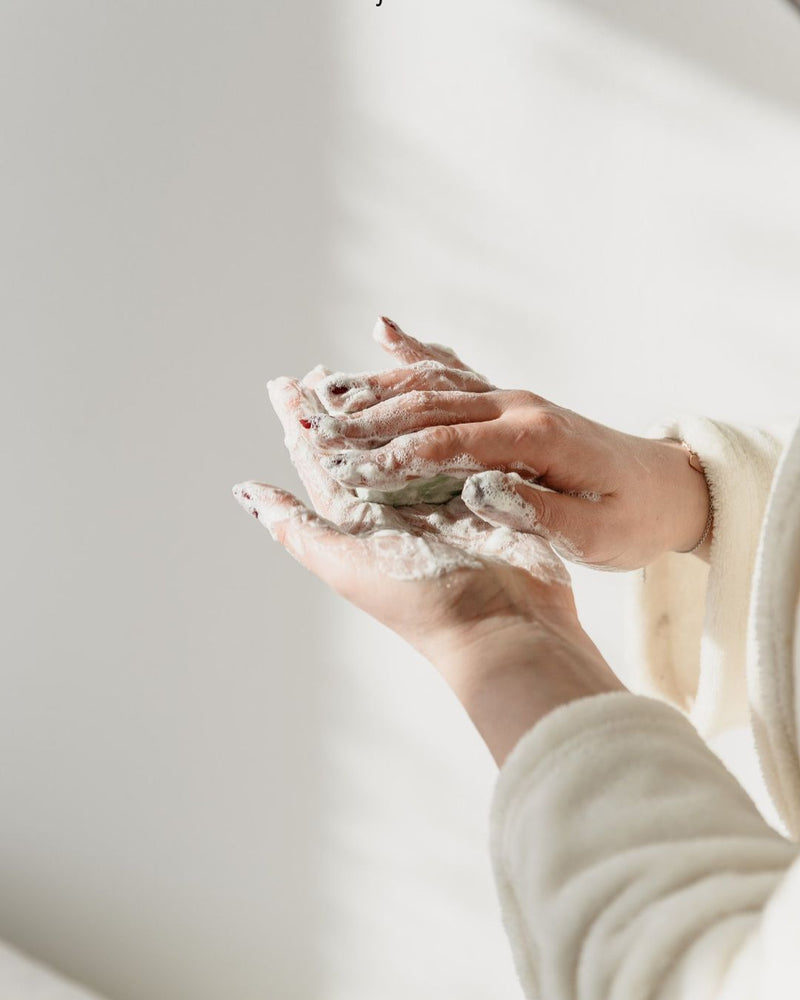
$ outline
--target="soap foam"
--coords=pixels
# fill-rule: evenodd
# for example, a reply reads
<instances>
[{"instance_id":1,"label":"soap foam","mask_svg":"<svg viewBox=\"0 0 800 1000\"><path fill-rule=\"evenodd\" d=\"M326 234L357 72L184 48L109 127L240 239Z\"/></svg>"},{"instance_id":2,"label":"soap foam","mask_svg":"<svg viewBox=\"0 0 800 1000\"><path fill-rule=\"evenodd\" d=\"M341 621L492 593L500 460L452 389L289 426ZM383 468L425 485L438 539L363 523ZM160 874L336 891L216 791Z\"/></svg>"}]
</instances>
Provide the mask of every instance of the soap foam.
<instances>
[{"instance_id":1,"label":"soap foam","mask_svg":"<svg viewBox=\"0 0 800 1000\"><path fill-rule=\"evenodd\" d=\"M486 466L469 454L456 455L444 463L419 457L420 439L415 435L404 435L395 439L390 445L378 450L366 453L355 450L349 450L321 457L320 461L324 469L341 484L351 487L363 487L383 491L399 490L414 482L430 482L436 478L445 475L458 480L465 480L472 474L485 470Z\"/></svg>"},{"instance_id":2,"label":"soap foam","mask_svg":"<svg viewBox=\"0 0 800 1000\"><path fill-rule=\"evenodd\" d=\"M462 495L469 507L477 510L482 518L498 526L512 525L514 529L529 533L534 533L546 539L558 553L568 560L579 563L584 562L582 551L561 533L543 525L537 515L536 508L519 493L517 487L521 485L546 493L555 493L541 484L524 479L517 473L506 473L490 470L471 477L465 485ZM600 498L598 493L591 496Z\"/></svg>"},{"instance_id":3,"label":"soap foam","mask_svg":"<svg viewBox=\"0 0 800 1000\"><path fill-rule=\"evenodd\" d=\"M454 425L471 422L476 418L465 409L461 411L430 406L424 408L418 403L416 410L411 410L418 392L411 392L405 396L383 401L361 412L351 415L331 415L309 416L309 432L314 438L314 445L323 451L372 450L388 444L401 436L425 430L431 427Z\"/></svg>"},{"instance_id":4,"label":"soap foam","mask_svg":"<svg viewBox=\"0 0 800 1000\"><path fill-rule=\"evenodd\" d=\"M444 577L460 569L478 569L498 561L516 566L549 583L569 584L569 576L564 566L546 542L536 535L493 526L472 513L459 496L442 505L420 504L399 508L361 500L329 475L323 466L324 459L301 433L299 418L304 412L324 416L322 400L307 387L293 380L282 378L269 383L270 397L284 427L286 446L318 513L344 532L364 541L376 571L397 580L417 580ZM364 550L356 545L351 554L355 570L363 564ZM275 514L264 510L265 525L274 528ZM309 531L305 545L319 545L319 539ZM284 516L306 517L310 515L288 511ZM257 498L257 484L244 484L252 487L251 496ZM258 512L258 499L251 501Z\"/></svg>"},{"instance_id":5,"label":"soap foam","mask_svg":"<svg viewBox=\"0 0 800 1000\"><path fill-rule=\"evenodd\" d=\"M351 413L361 411L381 401L423 388L434 391L446 391L451 390L481 392L489 391L493 386L474 372L451 368L438 361L424 360L399 368L360 373L349 373L337 372L321 380L315 387L316 393L328 413Z\"/></svg>"}]
</instances>

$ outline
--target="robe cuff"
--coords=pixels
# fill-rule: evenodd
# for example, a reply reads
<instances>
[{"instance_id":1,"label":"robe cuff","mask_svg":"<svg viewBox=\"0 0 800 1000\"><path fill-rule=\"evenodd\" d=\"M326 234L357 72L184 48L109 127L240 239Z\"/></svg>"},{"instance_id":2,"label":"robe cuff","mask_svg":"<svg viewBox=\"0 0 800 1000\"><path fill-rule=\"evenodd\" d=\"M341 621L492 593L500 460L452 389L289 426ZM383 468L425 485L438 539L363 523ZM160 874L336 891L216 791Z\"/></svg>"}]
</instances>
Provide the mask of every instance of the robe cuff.
<instances>
[{"instance_id":1,"label":"robe cuff","mask_svg":"<svg viewBox=\"0 0 800 1000\"><path fill-rule=\"evenodd\" d=\"M746 651L749 602L760 530L785 431L783 425L772 431L729 425L706 418L687 416L660 424L647 434L652 438L670 438L685 441L701 461L709 488L714 520L709 564L690 554L666 553L633 576L629 596L628 661L631 673L624 680L633 692L663 700L687 715L703 739L710 741L729 729L749 725L749 709L746 678Z\"/></svg>"}]
</instances>

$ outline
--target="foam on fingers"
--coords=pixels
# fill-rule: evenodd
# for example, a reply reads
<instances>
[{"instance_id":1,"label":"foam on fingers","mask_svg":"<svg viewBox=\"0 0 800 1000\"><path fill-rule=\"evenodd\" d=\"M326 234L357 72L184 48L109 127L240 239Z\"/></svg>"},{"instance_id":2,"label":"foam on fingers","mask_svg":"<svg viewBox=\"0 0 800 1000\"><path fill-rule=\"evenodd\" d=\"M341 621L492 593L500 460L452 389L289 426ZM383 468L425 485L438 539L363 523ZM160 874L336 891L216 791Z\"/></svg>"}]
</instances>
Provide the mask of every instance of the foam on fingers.
<instances>
[{"instance_id":1,"label":"foam on fingers","mask_svg":"<svg viewBox=\"0 0 800 1000\"><path fill-rule=\"evenodd\" d=\"M250 481L233 486L233 494L242 507L267 528L273 539L279 542L300 563L335 587L342 567L350 559L355 559L360 540L309 509L290 493L266 484Z\"/></svg>"},{"instance_id":2,"label":"foam on fingers","mask_svg":"<svg viewBox=\"0 0 800 1000\"><path fill-rule=\"evenodd\" d=\"M378 319L373 328L372 337L378 344L390 353L394 353L401 350L404 346L413 347L419 345L418 341L406 333L392 320L387 317L383 316ZM408 360L418 360L414 358Z\"/></svg>"},{"instance_id":3,"label":"foam on fingers","mask_svg":"<svg viewBox=\"0 0 800 1000\"><path fill-rule=\"evenodd\" d=\"M436 343L425 343L404 332L392 319L382 316L373 328L373 338L385 350L396 358L398 362L406 364L424 360L433 360L438 361L452 368L473 372L473 369L466 365L450 347Z\"/></svg>"},{"instance_id":4,"label":"foam on fingers","mask_svg":"<svg viewBox=\"0 0 800 1000\"><path fill-rule=\"evenodd\" d=\"M584 562L584 552L565 532L574 533L571 529L586 512L579 504L596 501L596 494L576 497L560 493L542 485L522 478L518 473L491 470L471 476L464 484L462 499L468 508L487 523L496 527L506 527L520 533L531 533L546 539L558 554L572 562ZM542 494L537 503L537 494Z\"/></svg>"},{"instance_id":5,"label":"foam on fingers","mask_svg":"<svg viewBox=\"0 0 800 1000\"><path fill-rule=\"evenodd\" d=\"M494 388L489 382L472 372L449 367L442 362L431 360L421 360L398 368L358 373L337 372L321 380L315 387L317 395L327 411L333 414L359 412L386 400L419 390L439 391L487 392Z\"/></svg>"},{"instance_id":6,"label":"foam on fingers","mask_svg":"<svg viewBox=\"0 0 800 1000\"><path fill-rule=\"evenodd\" d=\"M304 437L300 420L307 414L315 409L324 413L321 405L313 392L294 379L283 377L268 382L268 387L271 401L285 431L285 443L292 461L302 481L317 512L337 524L362 523L371 519L374 512L369 508L353 510L359 506L355 498L324 470L315 451Z\"/></svg>"},{"instance_id":7,"label":"foam on fingers","mask_svg":"<svg viewBox=\"0 0 800 1000\"><path fill-rule=\"evenodd\" d=\"M545 489L525 481L518 473L506 473L495 470L489 470L470 477L465 483L462 493L462 497L465 503L472 511L491 523L512 527L518 530L531 532L542 531L536 507L520 494L518 487L538 488Z\"/></svg>"},{"instance_id":8,"label":"foam on fingers","mask_svg":"<svg viewBox=\"0 0 800 1000\"><path fill-rule=\"evenodd\" d=\"M561 560L547 541L537 534L520 532L506 526L494 525L472 514L461 498L457 497L443 506L410 508L406 515L411 523L424 525L424 529L454 547L473 554L484 561L505 563L523 570L542 582L569 585L569 575Z\"/></svg>"},{"instance_id":9,"label":"foam on fingers","mask_svg":"<svg viewBox=\"0 0 800 1000\"><path fill-rule=\"evenodd\" d=\"M366 571L401 581L434 579L462 569L480 569L485 564L475 555L432 535L425 536L396 528L377 528L361 535L349 533L314 514L290 493L266 484L249 481L233 486L233 494L242 507L268 529L273 538L281 543L294 558L336 589L346 594L352 588L354 579L361 579Z\"/></svg>"},{"instance_id":10,"label":"foam on fingers","mask_svg":"<svg viewBox=\"0 0 800 1000\"><path fill-rule=\"evenodd\" d=\"M402 436L434 427L486 422L497 418L501 411L495 397L488 393L468 393L455 391L433 392L421 390L381 402L359 413L348 415L318 415L310 409L300 417L300 424L315 447L322 451L367 450L377 449Z\"/></svg>"},{"instance_id":11,"label":"foam on fingers","mask_svg":"<svg viewBox=\"0 0 800 1000\"><path fill-rule=\"evenodd\" d=\"M253 481L247 481L234 485L232 493L241 506L269 530L273 538L277 540L277 526L293 518L309 518L312 514L300 501L291 494L278 488Z\"/></svg>"},{"instance_id":12,"label":"foam on fingers","mask_svg":"<svg viewBox=\"0 0 800 1000\"><path fill-rule=\"evenodd\" d=\"M320 456L320 464L326 472L344 486L385 492L400 490L412 484L420 485L445 477L462 482L476 472L486 468L471 455L465 453L450 457L445 461L435 461L423 457L420 450L424 443L419 441L420 434L398 438L389 445L373 451L348 450ZM406 502L423 502L411 500Z\"/></svg>"}]
</instances>

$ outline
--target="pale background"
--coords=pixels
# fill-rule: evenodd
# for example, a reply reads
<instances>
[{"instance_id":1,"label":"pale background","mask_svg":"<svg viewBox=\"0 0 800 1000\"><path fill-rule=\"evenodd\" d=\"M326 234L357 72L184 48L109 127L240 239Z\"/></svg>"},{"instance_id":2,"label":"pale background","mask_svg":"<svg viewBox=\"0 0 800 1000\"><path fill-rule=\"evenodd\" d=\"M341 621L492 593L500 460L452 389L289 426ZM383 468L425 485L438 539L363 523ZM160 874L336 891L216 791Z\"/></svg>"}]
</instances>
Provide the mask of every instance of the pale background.
<instances>
[{"instance_id":1,"label":"pale background","mask_svg":"<svg viewBox=\"0 0 800 1000\"><path fill-rule=\"evenodd\" d=\"M755 421L797 409L800 353L800 19L783 0L383 0L134 3L0 0L0 229L4 534L0 717L0 936L117 1000L409 1000L520 1000L490 875L487 816L497 770L465 715L433 670L394 636L336 598L292 561L233 502L230 485L250 477L296 486L264 388L268 377L302 373L318 362L349 369L383 362L368 333L382 311L422 338L452 343L470 363L504 386L525 386L595 418L633 432L680 410ZM583 622L624 678L622 574L574 573Z\"/></svg>"}]
</instances>

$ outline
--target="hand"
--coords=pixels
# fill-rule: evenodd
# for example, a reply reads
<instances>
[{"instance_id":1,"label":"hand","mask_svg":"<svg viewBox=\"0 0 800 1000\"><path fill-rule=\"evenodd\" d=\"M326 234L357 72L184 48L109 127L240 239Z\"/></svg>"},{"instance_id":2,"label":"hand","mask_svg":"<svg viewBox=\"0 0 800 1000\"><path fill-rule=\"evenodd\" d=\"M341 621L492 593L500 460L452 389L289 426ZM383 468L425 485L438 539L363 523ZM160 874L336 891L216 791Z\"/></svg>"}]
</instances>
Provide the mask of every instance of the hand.
<instances>
[{"instance_id":1,"label":"hand","mask_svg":"<svg viewBox=\"0 0 800 1000\"><path fill-rule=\"evenodd\" d=\"M327 473L345 487L369 486L388 491L400 489L417 476L449 475L467 480L462 496L465 506L488 523L542 536L566 559L603 568L630 569L644 566L666 551L690 551L704 532L710 503L705 477L690 467L687 452L678 442L637 437L608 428L525 390L500 390L467 367L449 348L418 342L385 318L376 328L375 337L400 365L394 369L362 375L327 374L314 387L327 412L305 416L302 426L310 445L328 456L320 460Z\"/></svg>"},{"instance_id":2,"label":"hand","mask_svg":"<svg viewBox=\"0 0 800 1000\"><path fill-rule=\"evenodd\" d=\"M313 388L325 375L317 369L301 382L282 378L270 384L270 396L286 432L287 447L318 512L311 511L289 493L261 483L242 483L234 488L234 496L303 564L342 595L402 636L429 658L463 701L484 685L488 674L524 668L526 678L537 677L541 706L548 705L546 671L559 664L558 690L588 693L620 685L579 623L566 570L547 544L537 536L493 526L472 514L460 498L443 505L394 508L361 502L322 470L315 452L301 432L300 419L325 413Z\"/></svg>"}]
</instances>

